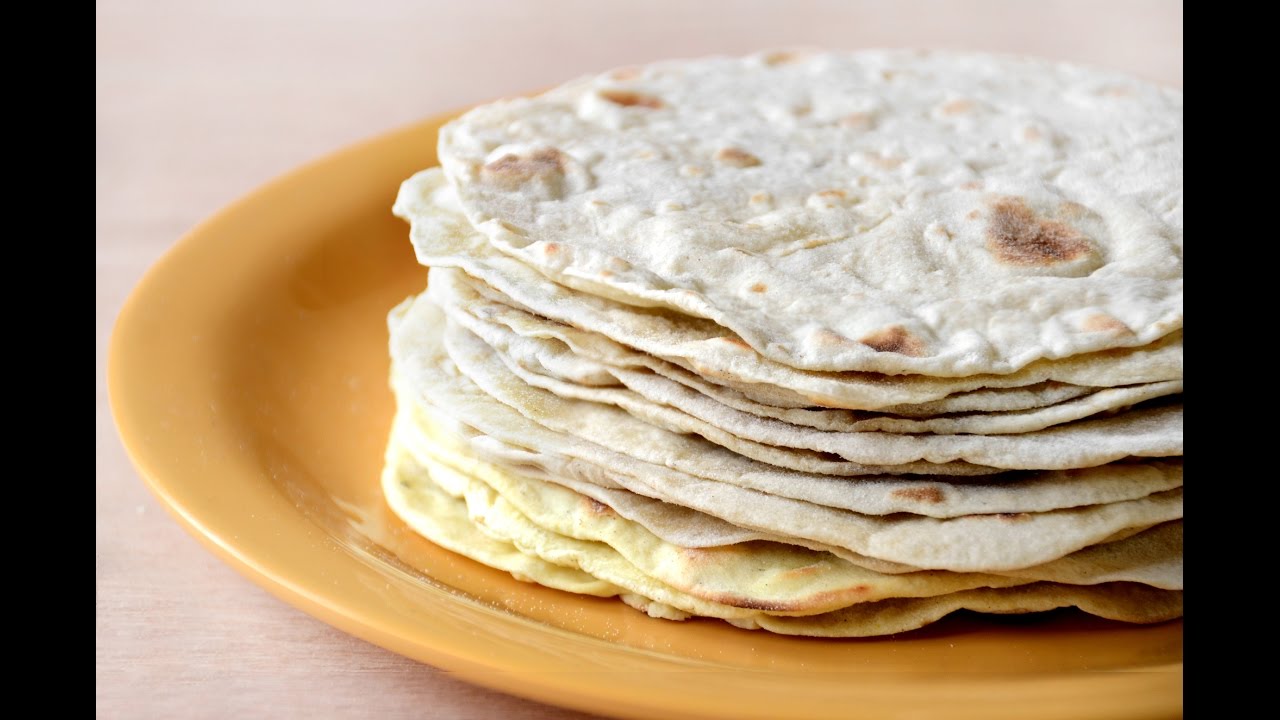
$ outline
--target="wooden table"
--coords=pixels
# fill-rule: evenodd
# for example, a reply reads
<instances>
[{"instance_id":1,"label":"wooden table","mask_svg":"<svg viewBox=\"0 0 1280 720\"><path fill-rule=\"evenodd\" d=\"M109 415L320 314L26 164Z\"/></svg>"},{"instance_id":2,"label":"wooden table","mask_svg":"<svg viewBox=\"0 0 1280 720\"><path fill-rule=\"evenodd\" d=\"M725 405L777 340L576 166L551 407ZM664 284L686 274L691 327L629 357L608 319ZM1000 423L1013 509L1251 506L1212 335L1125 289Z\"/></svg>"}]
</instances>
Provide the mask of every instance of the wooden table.
<instances>
[{"instance_id":1,"label":"wooden table","mask_svg":"<svg viewBox=\"0 0 1280 720\"><path fill-rule=\"evenodd\" d=\"M473 686L343 634L275 599L211 556L171 520L145 489L125 456L110 417L105 381L105 352L115 317L128 292L151 263L196 222L276 175L320 154L432 113L615 66L648 60L794 45L853 47L918 45L1024 52L1118 68L1171 85L1182 86L1182 13L1180 0L753 1L655 0L622 3L603 0L368 0L361 2L226 0L100 0L97 6L97 476L96 594L97 714L102 717L312 717L555 718L582 716Z\"/></svg>"}]
</instances>

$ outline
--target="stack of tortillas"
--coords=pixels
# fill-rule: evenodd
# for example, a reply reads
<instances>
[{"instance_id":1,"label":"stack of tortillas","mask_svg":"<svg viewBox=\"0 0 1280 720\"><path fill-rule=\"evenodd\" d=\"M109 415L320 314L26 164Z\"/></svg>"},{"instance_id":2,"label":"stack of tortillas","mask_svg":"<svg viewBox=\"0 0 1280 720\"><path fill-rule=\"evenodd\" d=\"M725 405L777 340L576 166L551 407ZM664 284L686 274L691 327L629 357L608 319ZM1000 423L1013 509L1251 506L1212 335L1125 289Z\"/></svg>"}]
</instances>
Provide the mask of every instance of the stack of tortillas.
<instances>
[{"instance_id":1,"label":"stack of tortillas","mask_svg":"<svg viewBox=\"0 0 1280 720\"><path fill-rule=\"evenodd\" d=\"M827 54L781 53L658 64L581 79L540 96L478 107L442 129L440 164L404 182L394 212L410 222L418 260L431 267L428 290L390 313L393 386L399 402L383 484L390 505L412 528L436 543L522 578L576 593L618 597L652 615L675 619L702 616L793 635L868 636L917 628L958 609L1015 614L1071 606L1117 621L1154 622L1182 615L1182 94L1097 70L1009 57L895 51Z\"/></svg>"}]
</instances>

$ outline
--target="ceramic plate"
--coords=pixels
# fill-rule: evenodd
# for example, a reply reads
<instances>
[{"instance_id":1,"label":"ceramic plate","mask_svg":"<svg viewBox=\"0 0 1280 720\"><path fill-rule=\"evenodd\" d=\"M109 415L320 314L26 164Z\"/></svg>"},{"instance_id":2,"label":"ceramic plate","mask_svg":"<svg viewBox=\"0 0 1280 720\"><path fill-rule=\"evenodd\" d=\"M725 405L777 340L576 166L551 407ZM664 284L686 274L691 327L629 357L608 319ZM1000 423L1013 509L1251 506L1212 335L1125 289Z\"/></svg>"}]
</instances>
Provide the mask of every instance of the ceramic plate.
<instances>
[{"instance_id":1,"label":"ceramic plate","mask_svg":"<svg viewBox=\"0 0 1280 720\"><path fill-rule=\"evenodd\" d=\"M274 181L195 228L150 270L122 310L110 345L109 384L115 418L129 453L151 489L185 526L228 562L284 600L356 636L490 687L551 703L617 716L748 719L781 717L1118 718L1177 716L1182 708L1182 622L1130 627L1070 611L991 619L960 613L919 632L872 640L796 639L742 630L709 619L677 623L648 618L617 601L580 597L521 582L433 545L410 532L384 505L377 482L394 404L387 384L386 313L395 303L425 288L426 270L415 263L405 224L389 213L398 185L414 171L433 165L440 116L339 152Z\"/></svg>"}]
</instances>

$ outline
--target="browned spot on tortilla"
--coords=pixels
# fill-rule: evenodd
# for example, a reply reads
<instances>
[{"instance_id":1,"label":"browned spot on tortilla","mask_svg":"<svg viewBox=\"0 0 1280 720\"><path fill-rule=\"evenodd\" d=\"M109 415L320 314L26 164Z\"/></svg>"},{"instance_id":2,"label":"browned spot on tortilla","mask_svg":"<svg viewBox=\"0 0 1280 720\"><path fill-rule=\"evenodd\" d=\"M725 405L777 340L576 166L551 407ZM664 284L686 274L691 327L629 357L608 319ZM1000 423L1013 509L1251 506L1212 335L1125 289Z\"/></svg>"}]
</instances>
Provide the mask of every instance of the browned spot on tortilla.
<instances>
[{"instance_id":1,"label":"browned spot on tortilla","mask_svg":"<svg viewBox=\"0 0 1280 720\"><path fill-rule=\"evenodd\" d=\"M993 203L988 220L987 235L987 247L1001 263L1017 266L1047 266L1079 259L1092 251L1089 241L1078 231L1064 222L1040 218L1020 197L1002 197Z\"/></svg>"},{"instance_id":2,"label":"browned spot on tortilla","mask_svg":"<svg viewBox=\"0 0 1280 720\"><path fill-rule=\"evenodd\" d=\"M550 242L543 245L543 251L545 255L551 256L560 253L561 247L558 243Z\"/></svg>"},{"instance_id":3,"label":"browned spot on tortilla","mask_svg":"<svg viewBox=\"0 0 1280 720\"><path fill-rule=\"evenodd\" d=\"M749 291L758 293L763 292L767 290L767 286L761 282L757 282L750 286Z\"/></svg>"},{"instance_id":4,"label":"browned spot on tortilla","mask_svg":"<svg viewBox=\"0 0 1280 720\"><path fill-rule=\"evenodd\" d=\"M1016 513L1000 513L995 516L1003 521L1016 523L1028 521L1031 519L1031 514L1024 512L1020 512Z\"/></svg>"},{"instance_id":5,"label":"browned spot on tortilla","mask_svg":"<svg viewBox=\"0 0 1280 720\"><path fill-rule=\"evenodd\" d=\"M776 51L765 54L762 59L766 65L774 66L794 62L802 57L800 54L790 51Z\"/></svg>"},{"instance_id":6,"label":"browned spot on tortilla","mask_svg":"<svg viewBox=\"0 0 1280 720\"><path fill-rule=\"evenodd\" d=\"M872 588L866 584L858 584L849 587L805 594L793 600L767 600L728 593L706 593L704 599L734 607L771 612L795 612L810 611L816 608L829 608L842 605L851 601L856 602L863 601ZM694 592L692 587L685 592ZM787 576L796 571L788 571Z\"/></svg>"},{"instance_id":7,"label":"browned spot on tortilla","mask_svg":"<svg viewBox=\"0 0 1280 720\"><path fill-rule=\"evenodd\" d=\"M726 147L717 151L714 156L715 160L727 165L740 168L759 166L761 162L758 157L739 148L733 147Z\"/></svg>"},{"instance_id":8,"label":"browned spot on tortilla","mask_svg":"<svg viewBox=\"0 0 1280 720\"><path fill-rule=\"evenodd\" d=\"M912 357L918 357L924 352L924 343L905 328L899 325L893 325L860 338L859 342L879 352L891 352L906 355Z\"/></svg>"},{"instance_id":9,"label":"browned spot on tortilla","mask_svg":"<svg viewBox=\"0 0 1280 720\"><path fill-rule=\"evenodd\" d=\"M615 275L612 271L605 269L606 270L601 270L598 274L599 277L603 279L607 279L611 278Z\"/></svg>"},{"instance_id":10,"label":"browned spot on tortilla","mask_svg":"<svg viewBox=\"0 0 1280 720\"><path fill-rule=\"evenodd\" d=\"M751 349L751 346L739 337L729 336L720 338L722 341L745 349Z\"/></svg>"},{"instance_id":11,"label":"browned spot on tortilla","mask_svg":"<svg viewBox=\"0 0 1280 720\"><path fill-rule=\"evenodd\" d=\"M972 180L961 184L959 187L963 190L978 190L982 188L984 184L981 180ZM970 218L976 218L978 215L977 210L970 213Z\"/></svg>"},{"instance_id":12,"label":"browned spot on tortilla","mask_svg":"<svg viewBox=\"0 0 1280 720\"><path fill-rule=\"evenodd\" d=\"M887 81L891 81L899 74L895 71L891 70L882 70L880 74L883 80Z\"/></svg>"},{"instance_id":13,"label":"browned spot on tortilla","mask_svg":"<svg viewBox=\"0 0 1280 720\"><path fill-rule=\"evenodd\" d=\"M976 104L971 100L962 98L950 100L938 108L943 115L954 116L968 113L972 111L976 108Z\"/></svg>"},{"instance_id":14,"label":"browned spot on tortilla","mask_svg":"<svg viewBox=\"0 0 1280 720\"><path fill-rule=\"evenodd\" d=\"M1082 329L1087 332L1105 332L1117 335L1134 335L1133 331L1123 322L1111 315L1103 313L1098 313L1089 316L1081 324Z\"/></svg>"},{"instance_id":15,"label":"browned spot on tortilla","mask_svg":"<svg viewBox=\"0 0 1280 720\"><path fill-rule=\"evenodd\" d=\"M651 109L658 109L664 106L662 100L656 97L635 91L616 89L601 90L600 94L604 99L624 107L639 107Z\"/></svg>"},{"instance_id":16,"label":"browned spot on tortilla","mask_svg":"<svg viewBox=\"0 0 1280 720\"><path fill-rule=\"evenodd\" d=\"M873 123L873 117L871 113L865 112L853 112L842 117L837 123L842 127L857 129L869 129Z\"/></svg>"},{"instance_id":17,"label":"browned spot on tortilla","mask_svg":"<svg viewBox=\"0 0 1280 720\"><path fill-rule=\"evenodd\" d=\"M792 108L791 111L792 115L796 117L805 117L812 113L812 107L808 105L800 105Z\"/></svg>"},{"instance_id":18,"label":"browned spot on tortilla","mask_svg":"<svg viewBox=\"0 0 1280 720\"><path fill-rule=\"evenodd\" d=\"M557 181L563 177L565 165L565 159L562 153L554 148L542 148L524 157L514 154L507 154L485 165L481 170L481 179L488 184L507 189L511 189L535 179Z\"/></svg>"},{"instance_id":19,"label":"browned spot on tortilla","mask_svg":"<svg viewBox=\"0 0 1280 720\"><path fill-rule=\"evenodd\" d=\"M874 165L883 169L895 169L903 163L903 159L895 156L872 156L869 161Z\"/></svg>"},{"instance_id":20,"label":"browned spot on tortilla","mask_svg":"<svg viewBox=\"0 0 1280 720\"><path fill-rule=\"evenodd\" d=\"M787 570L782 574L789 578L803 578L817 574L827 566L817 563Z\"/></svg>"},{"instance_id":21,"label":"browned spot on tortilla","mask_svg":"<svg viewBox=\"0 0 1280 720\"><path fill-rule=\"evenodd\" d=\"M839 189L830 189L817 192L815 196L822 198L827 198L842 199L848 196L845 190Z\"/></svg>"},{"instance_id":22,"label":"browned spot on tortilla","mask_svg":"<svg viewBox=\"0 0 1280 720\"><path fill-rule=\"evenodd\" d=\"M608 505L586 496L582 496L582 504L588 513L593 515L602 516L611 516L616 514L612 508Z\"/></svg>"},{"instance_id":23,"label":"browned spot on tortilla","mask_svg":"<svg viewBox=\"0 0 1280 720\"><path fill-rule=\"evenodd\" d=\"M1030 126L1023 128L1021 135L1023 140L1029 142L1038 142L1044 138L1043 132L1038 128L1034 126Z\"/></svg>"},{"instance_id":24,"label":"browned spot on tortilla","mask_svg":"<svg viewBox=\"0 0 1280 720\"><path fill-rule=\"evenodd\" d=\"M687 165L689 164L681 166L679 170L680 174L687 177L699 177L705 175L706 171L702 167L695 165Z\"/></svg>"},{"instance_id":25,"label":"browned spot on tortilla","mask_svg":"<svg viewBox=\"0 0 1280 720\"><path fill-rule=\"evenodd\" d=\"M934 504L940 503L946 498L941 490L935 486L930 487L912 488L902 488L892 492L891 496L908 500L924 502Z\"/></svg>"},{"instance_id":26,"label":"browned spot on tortilla","mask_svg":"<svg viewBox=\"0 0 1280 720\"><path fill-rule=\"evenodd\" d=\"M772 197L766 192L756 192L751 195L748 202L755 203L761 203L769 201Z\"/></svg>"}]
</instances>

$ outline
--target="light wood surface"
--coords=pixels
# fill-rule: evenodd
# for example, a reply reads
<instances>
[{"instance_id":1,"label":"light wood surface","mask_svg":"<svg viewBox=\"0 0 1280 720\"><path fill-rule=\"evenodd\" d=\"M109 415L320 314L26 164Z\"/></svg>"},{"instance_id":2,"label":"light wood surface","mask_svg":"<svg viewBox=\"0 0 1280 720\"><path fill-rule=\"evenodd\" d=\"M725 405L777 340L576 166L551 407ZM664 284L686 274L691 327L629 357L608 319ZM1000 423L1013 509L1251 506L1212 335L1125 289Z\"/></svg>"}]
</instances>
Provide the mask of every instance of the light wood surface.
<instances>
[{"instance_id":1,"label":"light wood surface","mask_svg":"<svg viewBox=\"0 0 1280 720\"><path fill-rule=\"evenodd\" d=\"M443 110L568 79L583 73L649 60L799 45L845 48L912 45L1031 53L1121 69L1173 86L1182 86L1182 3L1178 0L753 1L465 0L326 1L281 0L99 0L97 7L97 245L96 603L97 715L112 718L340 717L555 718L584 716L482 689L345 635L277 600L224 566L177 526L145 489L125 455L110 417L105 381L105 350L120 305L146 268L196 222L278 174L329 150Z\"/></svg>"}]
</instances>

